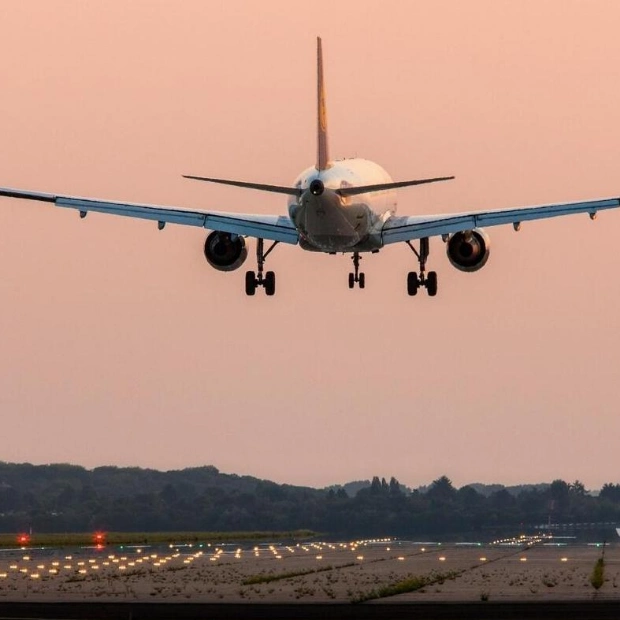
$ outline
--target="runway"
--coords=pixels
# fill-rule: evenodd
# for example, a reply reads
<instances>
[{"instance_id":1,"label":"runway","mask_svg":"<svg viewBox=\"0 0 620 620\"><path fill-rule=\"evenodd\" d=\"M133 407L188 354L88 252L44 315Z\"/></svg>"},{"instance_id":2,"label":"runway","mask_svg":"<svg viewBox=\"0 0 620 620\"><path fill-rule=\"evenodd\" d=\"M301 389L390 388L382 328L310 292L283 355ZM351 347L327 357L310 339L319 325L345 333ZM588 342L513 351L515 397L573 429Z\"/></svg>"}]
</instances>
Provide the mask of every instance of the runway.
<instances>
[{"instance_id":1,"label":"runway","mask_svg":"<svg viewBox=\"0 0 620 620\"><path fill-rule=\"evenodd\" d=\"M183 617L313 618L318 617L373 617L388 605L390 615L413 617L419 612L426 618L471 617L484 618L489 608L496 617L539 617L575 617L588 618L592 615L570 616L573 609L589 609L603 619L612 607L616 618L620 616L620 547L555 543L550 539L513 539L493 543L441 544L430 541L380 540L230 545L177 543L158 547L0 550L0 617L78 618L87 617ZM605 579L601 588L595 589L590 580L595 563L605 553ZM528 616L507 615L518 608Z\"/></svg>"}]
</instances>

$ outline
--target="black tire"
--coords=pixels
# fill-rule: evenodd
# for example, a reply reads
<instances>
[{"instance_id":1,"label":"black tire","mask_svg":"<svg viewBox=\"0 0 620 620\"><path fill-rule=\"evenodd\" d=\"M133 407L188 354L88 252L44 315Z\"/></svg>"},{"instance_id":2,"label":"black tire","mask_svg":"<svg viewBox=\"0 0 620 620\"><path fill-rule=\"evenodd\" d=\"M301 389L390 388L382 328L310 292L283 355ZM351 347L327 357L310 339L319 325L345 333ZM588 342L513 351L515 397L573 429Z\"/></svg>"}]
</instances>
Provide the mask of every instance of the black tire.
<instances>
[{"instance_id":1,"label":"black tire","mask_svg":"<svg viewBox=\"0 0 620 620\"><path fill-rule=\"evenodd\" d=\"M437 278L437 273L433 271L428 273L426 281L426 286L428 295L432 297L437 294L438 283Z\"/></svg>"},{"instance_id":2,"label":"black tire","mask_svg":"<svg viewBox=\"0 0 620 620\"><path fill-rule=\"evenodd\" d=\"M365 273L360 273L359 276L359 287L360 289L364 289L365 287Z\"/></svg>"},{"instance_id":3,"label":"black tire","mask_svg":"<svg viewBox=\"0 0 620 620\"><path fill-rule=\"evenodd\" d=\"M353 289L355 284L355 280L354 275L353 273L349 273L348 281L348 285L350 289Z\"/></svg>"},{"instance_id":4,"label":"black tire","mask_svg":"<svg viewBox=\"0 0 620 620\"><path fill-rule=\"evenodd\" d=\"M408 295L413 296L417 294L420 283L417 272L409 272L407 279L407 289Z\"/></svg>"},{"instance_id":5,"label":"black tire","mask_svg":"<svg viewBox=\"0 0 620 620\"><path fill-rule=\"evenodd\" d=\"M255 295L257 283L256 280L255 272L251 271L247 271L245 277L245 289L246 295L251 296Z\"/></svg>"},{"instance_id":6,"label":"black tire","mask_svg":"<svg viewBox=\"0 0 620 620\"><path fill-rule=\"evenodd\" d=\"M275 277L275 273L272 271L267 271L265 277L264 283L265 291L267 296L273 296L275 293L276 282Z\"/></svg>"}]
</instances>

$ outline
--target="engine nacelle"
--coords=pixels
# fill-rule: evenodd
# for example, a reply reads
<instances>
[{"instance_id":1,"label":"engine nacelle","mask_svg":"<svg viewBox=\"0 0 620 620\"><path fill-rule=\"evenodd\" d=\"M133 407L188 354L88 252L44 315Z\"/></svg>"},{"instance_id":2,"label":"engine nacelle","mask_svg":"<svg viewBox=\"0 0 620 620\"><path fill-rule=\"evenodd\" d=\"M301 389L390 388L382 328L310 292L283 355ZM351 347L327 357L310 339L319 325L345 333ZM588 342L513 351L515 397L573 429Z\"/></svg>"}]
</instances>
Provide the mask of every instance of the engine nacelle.
<instances>
[{"instance_id":1,"label":"engine nacelle","mask_svg":"<svg viewBox=\"0 0 620 620\"><path fill-rule=\"evenodd\" d=\"M242 237L219 231L213 231L208 236L205 242L204 248L204 252L207 262L214 268L221 271L230 271L238 269L245 261L247 257L247 251L245 239Z\"/></svg>"},{"instance_id":2,"label":"engine nacelle","mask_svg":"<svg viewBox=\"0 0 620 620\"><path fill-rule=\"evenodd\" d=\"M450 236L447 242L447 255L450 262L454 267L462 271L471 272L481 269L486 263L489 257L490 249L490 237L481 229L474 229L456 233Z\"/></svg>"}]
</instances>

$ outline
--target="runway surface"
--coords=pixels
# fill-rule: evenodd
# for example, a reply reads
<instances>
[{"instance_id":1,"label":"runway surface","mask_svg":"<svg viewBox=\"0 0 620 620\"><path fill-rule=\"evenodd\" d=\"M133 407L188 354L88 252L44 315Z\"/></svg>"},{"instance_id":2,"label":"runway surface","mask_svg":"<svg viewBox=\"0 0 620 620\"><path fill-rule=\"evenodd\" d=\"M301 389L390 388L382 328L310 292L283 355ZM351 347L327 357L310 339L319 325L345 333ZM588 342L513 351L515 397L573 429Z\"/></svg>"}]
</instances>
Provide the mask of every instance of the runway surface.
<instances>
[{"instance_id":1,"label":"runway surface","mask_svg":"<svg viewBox=\"0 0 620 620\"><path fill-rule=\"evenodd\" d=\"M620 549L619 545L563 544L550 539L516 538L492 543L440 544L431 541L381 540L230 545L186 545L180 542L160 547L137 546L120 548L38 549L0 550L0 618L269 618L369 618L374 617L447 618L620 618ZM605 580L598 590L590 582L595 562L605 554Z\"/></svg>"}]
</instances>

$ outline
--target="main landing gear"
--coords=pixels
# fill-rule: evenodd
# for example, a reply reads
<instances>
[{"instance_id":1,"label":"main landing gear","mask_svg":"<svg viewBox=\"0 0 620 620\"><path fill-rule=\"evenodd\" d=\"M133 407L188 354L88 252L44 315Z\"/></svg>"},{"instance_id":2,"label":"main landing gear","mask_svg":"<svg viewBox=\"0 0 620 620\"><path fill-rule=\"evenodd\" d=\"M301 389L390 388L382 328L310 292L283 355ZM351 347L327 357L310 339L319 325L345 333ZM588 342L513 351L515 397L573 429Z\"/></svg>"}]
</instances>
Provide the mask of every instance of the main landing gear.
<instances>
[{"instance_id":1,"label":"main landing gear","mask_svg":"<svg viewBox=\"0 0 620 620\"><path fill-rule=\"evenodd\" d=\"M264 287L266 295L271 296L275 295L275 289L276 281L274 271L267 271L263 277L264 264L266 258L279 242L275 241L265 253L264 248L264 240L260 238L257 241L257 247L256 251L257 257L257 274L253 271L247 271L245 278L245 289L246 295L251 296L255 295L256 289L259 286Z\"/></svg>"},{"instance_id":2,"label":"main landing gear","mask_svg":"<svg viewBox=\"0 0 620 620\"><path fill-rule=\"evenodd\" d=\"M363 272L359 273L359 263L361 258L358 252L354 252L352 258L353 263L354 267L354 273L349 273L348 283L350 289L353 289L356 283L357 283L360 289L365 289L365 275Z\"/></svg>"},{"instance_id":3,"label":"main landing gear","mask_svg":"<svg viewBox=\"0 0 620 620\"><path fill-rule=\"evenodd\" d=\"M426 273L425 269L427 260L429 255L429 238L421 238L419 252L410 241L405 241L407 243L418 259L420 270L419 274L415 272L409 272L407 278L407 291L410 296L416 295L420 287L425 287L429 296L435 296L437 293L437 274L434 270Z\"/></svg>"}]
</instances>

